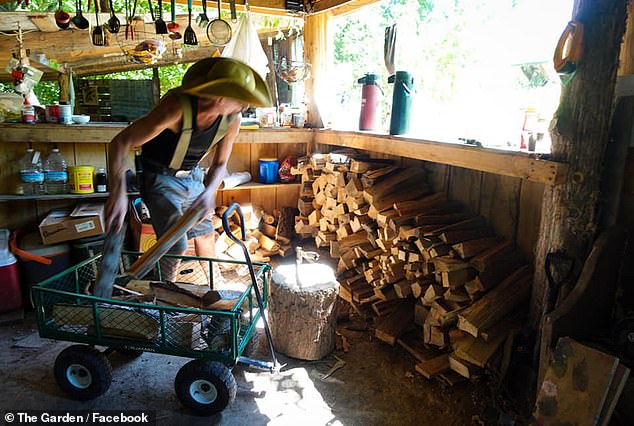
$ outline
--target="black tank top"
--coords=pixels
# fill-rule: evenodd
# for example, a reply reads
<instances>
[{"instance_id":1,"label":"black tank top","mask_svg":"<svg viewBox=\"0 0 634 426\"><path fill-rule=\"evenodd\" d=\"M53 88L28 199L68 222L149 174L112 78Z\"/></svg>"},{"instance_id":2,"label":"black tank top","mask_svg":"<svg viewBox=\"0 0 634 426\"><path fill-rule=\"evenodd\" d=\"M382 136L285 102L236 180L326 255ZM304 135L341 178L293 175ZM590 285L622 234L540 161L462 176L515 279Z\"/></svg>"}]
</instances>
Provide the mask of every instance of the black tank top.
<instances>
[{"instance_id":1,"label":"black tank top","mask_svg":"<svg viewBox=\"0 0 634 426\"><path fill-rule=\"evenodd\" d=\"M198 103L195 97L187 96L192 108L192 125L193 129L189 146L180 170L190 170L195 167L209 149L218 129L222 116L219 116L209 128L201 130L197 128L197 121L196 123ZM160 134L143 145L141 154L143 165L147 170L158 169L167 169L174 153L178 141L180 137L180 133L175 133L168 129L164 129Z\"/></svg>"}]
</instances>

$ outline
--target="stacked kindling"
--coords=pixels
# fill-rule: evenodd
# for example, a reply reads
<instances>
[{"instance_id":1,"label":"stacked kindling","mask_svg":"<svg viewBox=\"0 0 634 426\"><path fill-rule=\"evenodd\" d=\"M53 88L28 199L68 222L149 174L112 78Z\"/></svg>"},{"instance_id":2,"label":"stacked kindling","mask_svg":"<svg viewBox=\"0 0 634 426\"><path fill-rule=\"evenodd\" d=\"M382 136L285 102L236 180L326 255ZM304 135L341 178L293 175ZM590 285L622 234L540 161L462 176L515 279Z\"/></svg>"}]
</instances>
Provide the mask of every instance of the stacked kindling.
<instances>
[{"instance_id":1,"label":"stacked kindling","mask_svg":"<svg viewBox=\"0 0 634 426\"><path fill-rule=\"evenodd\" d=\"M279 255L285 257L292 253L291 241L294 236L293 229L293 222L297 212L295 208L287 207L268 213L258 206L251 206L243 209L247 239L245 243L249 251L252 261L269 262L271 256ZM226 234L222 227L221 219L214 217L216 229L219 234L215 241L216 257L221 259L236 260L244 260L244 254L241 247L233 242ZM233 213L229 221L231 232L238 238L242 239L237 213ZM228 207L223 206L216 209L218 216L222 216ZM229 264L222 264L223 267L229 267Z\"/></svg>"},{"instance_id":2,"label":"stacked kindling","mask_svg":"<svg viewBox=\"0 0 634 426\"><path fill-rule=\"evenodd\" d=\"M296 232L303 237L314 237L317 246L329 249L331 257L338 258L337 274L341 287L340 294L358 313L375 317L376 337L390 344L400 343L421 361L415 369L426 377L439 377L453 383L457 377L475 378L484 368L501 368L504 347L510 350L509 340L519 328L531 287L531 272L524 259L511 242L495 235L482 217L472 214L458 202L449 200L445 193L434 193L426 182L424 169L418 168L400 168L384 160L353 160L346 166L327 163L322 168L308 167L303 172L302 198L299 203L300 215L296 220ZM414 328L417 342L405 339Z\"/></svg>"}]
</instances>

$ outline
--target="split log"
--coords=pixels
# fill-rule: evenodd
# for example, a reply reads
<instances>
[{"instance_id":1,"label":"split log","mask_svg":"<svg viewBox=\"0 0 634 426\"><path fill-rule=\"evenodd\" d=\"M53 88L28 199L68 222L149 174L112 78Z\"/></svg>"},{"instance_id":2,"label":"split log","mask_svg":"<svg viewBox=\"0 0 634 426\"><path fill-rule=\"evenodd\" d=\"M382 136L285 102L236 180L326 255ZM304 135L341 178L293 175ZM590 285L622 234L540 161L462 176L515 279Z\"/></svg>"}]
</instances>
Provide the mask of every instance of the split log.
<instances>
[{"instance_id":1,"label":"split log","mask_svg":"<svg viewBox=\"0 0 634 426\"><path fill-rule=\"evenodd\" d=\"M530 294L532 279L528 266L519 269L507 278L499 285L494 289L490 291L463 311L458 316L458 328L477 338L482 332L491 327L508 314L517 308L519 305L527 300Z\"/></svg>"},{"instance_id":2,"label":"split log","mask_svg":"<svg viewBox=\"0 0 634 426\"><path fill-rule=\"evenodd\" d=\"M406 299L392 312L387 316L378 322L375 332L376 337L385 342L393 346L400 335L404 334L408 329L412 327L414 310L412 305L414 304L412 299Z\"/></svg>"},{"instance_id":3,"label":"split log","mask_svg":"<svg viewBox=\"0 0 634 426\"><path fill-rule=\"evenodd\" d=\"M418 372L426 378L431 379L449 370L450 370L449 357L446 353L437 357L421 363L416 364L415 368L417 372Z\"/></svg>"},{"instance_id":4,"label":"split log","mask_svg":"<svg viewBox=\"0 0 634 426\"><path fill-rule=\"evenodd\" d=\"M455 371L462 376L468 379L471 379L477 376L481 372L480 369L476 366L455 356L453 353L449 357L449 365L451 370Z\"/></svg>"},{"instance_id":5,"label":"split log","mask_svg":"<svg viewBox=\"0 0 634 426\"><path fill-rule=\"evenodd\" d=\"M283 245L289 244L293 236L293 226L296 209L289 207L283 207L280 213L276 230L275 237L276 240Z\"/></svg>"},{"instance_id":6,"label":"split log","mask_svg":"<svg viewBox=\"0 0 634 426\"><path fill-rule=\"evenodd\" d=\"M462 259L467 259L475 256L495 246L500 243L503 239L502 237L494 236L466 241L455 244L452 247L458 254Z\"/></svg>"}]
</instances>

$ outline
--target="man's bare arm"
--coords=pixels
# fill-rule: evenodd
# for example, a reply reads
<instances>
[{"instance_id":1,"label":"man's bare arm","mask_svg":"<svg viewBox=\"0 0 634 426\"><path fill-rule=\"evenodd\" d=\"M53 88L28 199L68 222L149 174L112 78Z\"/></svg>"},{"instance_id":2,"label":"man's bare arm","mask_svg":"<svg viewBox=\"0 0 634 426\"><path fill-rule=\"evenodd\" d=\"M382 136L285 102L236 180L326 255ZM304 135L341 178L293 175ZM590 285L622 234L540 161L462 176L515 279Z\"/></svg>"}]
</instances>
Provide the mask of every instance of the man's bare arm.
<instances>
[{"instance_id":1,"label":"man's bare arm","mask_svg":"<svg viewBox=\"0 0 634 426\"><path fill-rule=\"evenodd\" d=\"M180 129L182 118L182 112L177 96L173 95L168 95L147 115L137 120L128 126L113 139L109 145L110 196L106 203L106 227L116 226L118 230L123 224L127 207L125 180L125 173L127 169L127 156L133 148L141 146L159 134L167 128L177 133Z\"/></svg>"}]
</instances>

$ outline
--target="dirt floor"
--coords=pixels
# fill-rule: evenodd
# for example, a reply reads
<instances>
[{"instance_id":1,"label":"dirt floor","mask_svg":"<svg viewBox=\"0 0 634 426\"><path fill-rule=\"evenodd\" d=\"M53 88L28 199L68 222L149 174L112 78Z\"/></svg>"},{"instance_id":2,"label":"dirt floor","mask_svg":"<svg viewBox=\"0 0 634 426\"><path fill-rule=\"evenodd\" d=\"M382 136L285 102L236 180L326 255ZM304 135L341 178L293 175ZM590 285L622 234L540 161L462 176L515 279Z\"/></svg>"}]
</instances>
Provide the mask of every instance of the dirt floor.
<instances>
[{"instance_id":1,"label":"dirt floor","mask_svg":"<svg viewBox=\"0 0 634 426\"><path fill-rule=\"evenodd\" d=\"M238 365L232 370L239 386L236 401L220 414L207 418L194 415L182 406L175 395L173 381L178 370L189 359L146 353L134 360L115 352L108 357L113 365L113 382L107 393L93 401L82 402L70 400L57 385L53 376L54 359L68 343L40 339L37 334L33 312L29 312L24 322L0 327L0 364L2 369L3 389L0 410L103 410L138 409L155 411L158 425L265 425L457 425L484 424L488 403L487 386L464 382L451 387L428 381L414 371L415 359L400 347L392 347L371 337L370 332L354 331L346 333L350 343L349 353L335 352L319 362L304 362L279 356L285 366L277 376L254 367ZM251 356L268 360L266 341L260 329L247 350ZM346 364L333 372L331 368L342 361Z\"/></svg>"}]
</instances>

